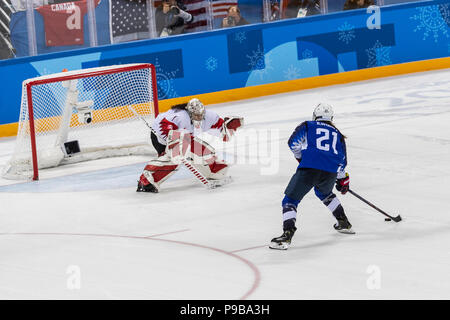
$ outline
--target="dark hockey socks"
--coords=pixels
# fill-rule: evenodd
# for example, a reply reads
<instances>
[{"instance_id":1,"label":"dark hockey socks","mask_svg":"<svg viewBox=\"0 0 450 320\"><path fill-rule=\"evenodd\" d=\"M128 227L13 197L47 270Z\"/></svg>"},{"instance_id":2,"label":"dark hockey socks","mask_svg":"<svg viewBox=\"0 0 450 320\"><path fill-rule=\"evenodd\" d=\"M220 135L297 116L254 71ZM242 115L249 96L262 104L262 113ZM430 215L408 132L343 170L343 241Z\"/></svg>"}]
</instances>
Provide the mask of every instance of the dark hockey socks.
<instances>
[{"instance_id":1,"label":"dark hockey socks","mask_svg":"<svg viewBox=\"0 0 450 320\"><path fill-rule=\"evenodd\" d=\"M295 228L297 209L294 205L290 204L285 204L283 207L283 230L290 230L295 229Z\"/></svg>"}]
</instances>

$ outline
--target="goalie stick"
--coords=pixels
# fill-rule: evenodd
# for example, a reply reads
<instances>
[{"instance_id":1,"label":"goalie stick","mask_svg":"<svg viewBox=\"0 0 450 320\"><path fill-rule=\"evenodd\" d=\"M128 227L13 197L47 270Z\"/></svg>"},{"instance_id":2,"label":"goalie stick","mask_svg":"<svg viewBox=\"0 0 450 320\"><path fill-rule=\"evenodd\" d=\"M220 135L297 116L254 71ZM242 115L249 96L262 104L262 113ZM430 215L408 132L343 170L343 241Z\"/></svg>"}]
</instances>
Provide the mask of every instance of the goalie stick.
<instances>
[{"instance_id":1,"label":"goalie stick","mask_svg":"<svg viewBox=\"0 0 450 320\"><path fill-rule=\"evenodd\" d=\"M232 182L232 181L231 177L227 177L223 179L219 180L209 180L200 172L185 159L181 159L181 163L195 176L200 183L208 189L213 189L215 188L226 184ZM137 117L142 120L145 124L151 131L153 134L158 135L155 131L149 124L141 115L137 113L135 109L129 105L128 106L129 110Z\"/></svg>"}]
</instances>

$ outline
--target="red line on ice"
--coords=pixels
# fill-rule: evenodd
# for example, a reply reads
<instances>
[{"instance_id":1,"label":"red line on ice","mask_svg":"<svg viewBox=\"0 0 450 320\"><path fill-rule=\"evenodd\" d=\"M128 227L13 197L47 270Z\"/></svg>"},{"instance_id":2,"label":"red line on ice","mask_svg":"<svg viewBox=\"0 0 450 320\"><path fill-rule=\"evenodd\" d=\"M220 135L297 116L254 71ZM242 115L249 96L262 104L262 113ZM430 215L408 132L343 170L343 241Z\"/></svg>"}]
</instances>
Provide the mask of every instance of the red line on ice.
<instances>
[{"instance_id":1,"label":"red line on ice","mask_svg":"<svg viewBox=\"0 0 450 320\"><path fill-rule=\"evenodd\" d=\"M267 247L267 245L259 245L261 246L256 246L247 248L239 249L231 251L230 252L230 253L234 253L244 251L255 249L257 249Z\"/></svg>"},{"instance_id":2,"label":"red line on ice","mask_svg":"<svg viewBox=\"0 0 450 320\"><path fill-rule=\"evenodd\" d=\"M165 233L150 235L151 236L146 236L146 238L150 238L160 236L171 234L183 232L191 230L189 229L181 229L183 230L179 230Z\"/></svg>"},{"instance_id":3,"label":"red line on ice","mask_svg":"<svg viewBox=\"0 0 450 320\"><path fill-rule=\"evenodd\" d=\"M15 235L40 236L38 235L47 236L73 236L96 237L125 238L131 239L144 240L161 241L178 244L196 247L211 250L220 253L224 254L233 258L237 259L247 265L253 272L254 278L252 285L243 296L238 299L243 300L248 298L258 287L260 283L261 277L259 269L250 261L231 252L226 251L221 249L199 244L191 243L182 241L163 239L153 238L159 235L147 236L116 235L114 234L94 234L72 233L53 233L25 232L23 233L0 233L0 235ZM183 230L171 232L172 233L185 231Z\"/></svg>"}]
</instances>

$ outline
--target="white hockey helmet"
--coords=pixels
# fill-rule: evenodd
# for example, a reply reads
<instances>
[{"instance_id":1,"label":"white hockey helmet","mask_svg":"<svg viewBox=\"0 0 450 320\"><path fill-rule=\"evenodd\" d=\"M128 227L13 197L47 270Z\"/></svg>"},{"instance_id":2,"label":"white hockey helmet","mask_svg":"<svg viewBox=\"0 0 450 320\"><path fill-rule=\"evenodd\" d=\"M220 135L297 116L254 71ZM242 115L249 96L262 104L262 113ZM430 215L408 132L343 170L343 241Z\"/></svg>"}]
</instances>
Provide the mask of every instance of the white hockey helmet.
<instances>
[{"instance_id":1,"label":"white hockey helmet","mask_svg":"<svg viewBox=\"0 0 450 320\"><path fill-rule=\"evenodd\" d=\"M186 109L192 121L201 121L204 119L205 115L205 108L201 101L196 98L192 98L188 103L186 107Z\"/></svg>"},{"instance_id":2,"label":"white hockey helmet","mask_svg":"<svg viewBox=\"0 0 450 320\"><path fill-rule=\"evenodd\" d=\"M312 117L314 121L332 121L334 116L334 112L332 107L328 104L324 103L319 103L315 108L313 113L313 117Z\"/></svg>"}]
</instances>

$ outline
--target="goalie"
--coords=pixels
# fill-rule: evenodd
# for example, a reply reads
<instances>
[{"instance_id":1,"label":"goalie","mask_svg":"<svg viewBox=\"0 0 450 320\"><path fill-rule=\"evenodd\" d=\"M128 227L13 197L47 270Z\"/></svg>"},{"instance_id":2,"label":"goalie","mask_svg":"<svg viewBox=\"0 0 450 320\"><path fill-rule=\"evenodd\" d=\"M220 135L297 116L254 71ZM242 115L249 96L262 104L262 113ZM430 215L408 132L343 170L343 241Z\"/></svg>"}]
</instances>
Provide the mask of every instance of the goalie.
<instances>
[{"instance_id":1,"label":"goalie","mask_svg":"<svg viewBox=\"0 0 450 320\"><path fill-rule=\"evenodd\" d=\"M199 99L195 98L186 103L174 105L169 111L159 114L152 125L151 141L158 154L158 158L150 161L145 167L138 183L137 192L148 192L159 193L160 185L173 174L181 163L185 164L199 179L214 180L221 180L226 178L228 166L225 162L217 158L214 148L196 136L203 132L218 136L224 141L229 141L237 129L243 125L243 118L237 117L226 117L222 119L214 112L206 109Z\"/></svg>"}]
</instances>

